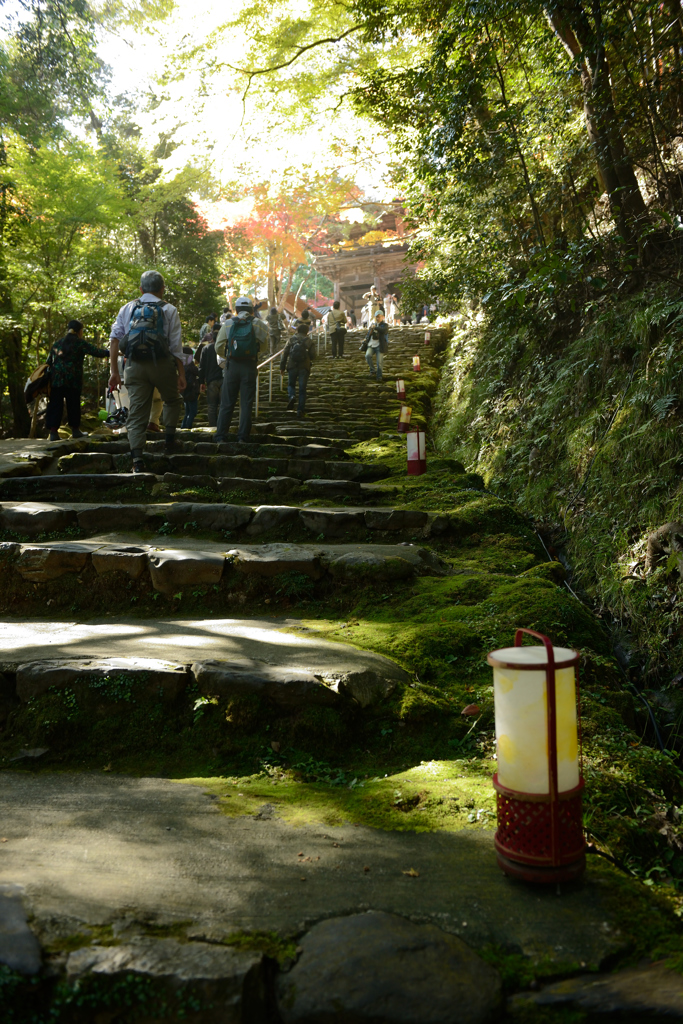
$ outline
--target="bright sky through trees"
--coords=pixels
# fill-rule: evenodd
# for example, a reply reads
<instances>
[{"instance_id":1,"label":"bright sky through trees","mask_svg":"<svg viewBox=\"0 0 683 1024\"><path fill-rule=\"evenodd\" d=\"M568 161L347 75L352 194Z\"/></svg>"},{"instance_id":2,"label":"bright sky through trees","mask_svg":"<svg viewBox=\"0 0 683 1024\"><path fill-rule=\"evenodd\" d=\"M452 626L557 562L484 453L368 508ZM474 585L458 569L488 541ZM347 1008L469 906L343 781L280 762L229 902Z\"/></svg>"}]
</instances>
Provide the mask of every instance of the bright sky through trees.
<instances>
[{"instance_id":1,"label":"bright sky through trees","mask_svg":"<svg viewBox=\"0 0 683 1024\"><path fill-rule=\"evenodd\" d=\"M212 0L200 5L194 0L177 0L174 10L162 20L144 22L151 32L128 26L101 32L100 56L112 69L111 93L134 92L139 95L139 108L134 117L143 130L143 142L154 148L160 139L169 141L161 153L166 174L173 175L189 164L207 166L223 188L252 179L267 180L279 178L287 168L307 163L314 172L329 173L337 171L344 177L353 177L369 198L384 199L387 193L386 168L390 156L386 141L345 103L330 117L330 102L337 106L338 99L331 91L324 102L301 103L289 117L265 104L263 95L253 89L244 100L245 78L224 65L243 66L253 39L242 31L221 32L222 25L238 17L246 5L240 0ZM291 0L291 17L303 17L310 6L307 0ZM309 67L330 61L323 48L305 59ZM272 61L269 53L263 52L264 67Z\"/></svg>"}]
</instances>

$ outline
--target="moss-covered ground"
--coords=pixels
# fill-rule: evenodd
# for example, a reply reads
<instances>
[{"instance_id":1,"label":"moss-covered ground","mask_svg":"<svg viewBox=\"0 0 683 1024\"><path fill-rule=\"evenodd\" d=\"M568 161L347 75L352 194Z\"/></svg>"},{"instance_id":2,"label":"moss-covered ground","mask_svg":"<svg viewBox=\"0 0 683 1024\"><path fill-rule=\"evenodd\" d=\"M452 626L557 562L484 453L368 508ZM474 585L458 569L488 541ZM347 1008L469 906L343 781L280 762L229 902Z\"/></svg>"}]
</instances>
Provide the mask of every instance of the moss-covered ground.
<instances>
[{"instance_id":1,"label":"moss-covered ground","mask_svg":"<svg viewBox=\"0 0 683 1024\"><path fill-rule=\"evenodd\" d=\"M427 542L450 563L452 575L397 582L316 583L297 573L232 585L230 573L218 587L185 588L168 597L154 593L149 582L87 572L37 587L5 573L0 607L15 614L35 614L37 600L56 615L130 615L297 616L300 631L392 657L410 670L411 680L374 708L284 710L258 699L207 700L189 689L173 704L133 688L74 686L19 705L11 700L11 678L0 695L0 767L35 771L74 768L165 776L194 783L216 796L225 815L254 814L266 802L289 824L354 822L382 829L419 831L495 828L495 804L490 780L494 750L492 688L486 652L511 644L516 627L534 628L582 653L583 772L586 778L585 826L592 849L590 872L599 874L631 940L627 963L646 955L683 968L683 947L677 914L683 903L683 777L676 754L658 749L647 708L614 657L611 615L629 629L650 673L683 669L677 607L679 582L667 565L645 581L640 570L646 530L678 514L676 381L677 319L657 307L646 316L633 298L629 334L642 342L643 375L631 375L633 357L617 339L617 314L605 307L585 333L562 351L535 337L529 324L512 336L480 319L462 324L436 404L440 427L424 476L405 476L405 440L391 433L348 447L354 461L383 462L391 471L381 504L448 514L452 532ZM499 949L483 952L502 972L509 992L552 975L554 969ZM409 383L417 416L430 416L437 374ZM571 583L589 602L581 602L566 586L564 565L549 561L530 516L554 556L569 552L578 569ZM179 500L253 501L245 494L188 489L170 494ZM581 1014L524 1010L514 1016L516 1023L581 1020ZM49 748L36 762L10 760L19 748ZM295 529L259 540L312 540ZM349 540L389 541L370 531ZM675 706L675 677L663 694ZM661 487L651 470L653 451ZM322 507L355 503L316 501Z\"/></svg>"},{"instance_id":2,"label":"moss-covered ground","mask_svg":"<svg viewBox=\"0 0 683 1024\"><path fill-rule=\"evenodd\" d=\"M463 507L469 516L475 503L484 502L483 528L502 514L509 516L508 532L472 533L447 551L455 574L394 583L366 582L315 593L309 579L257 579L242 601L230 602L228 592L206 588L167 597L148 592L131 606L136 614L226 613L239 607L239 615L295 614L305 632L384 654L409 668L413 679L376 707L364 711L352 706L341 712L310 707L288 713L254 699L197 704L198 695L188 692L173 706L132 692L123 699L87 691L60 690L22 706L4 705L5 727L0 736L0 763L9 766L17 748L48 747L44 767L81 767L186 778L248 778L253 800L277 792L285 816L347 817L382 827L439 828L492 823L491 760L494 748L491 681L486 651L510 644L517 626L543 630L558 644L576 646L583 654L582 700L587 829L597 846L647 882L676 886L683 875L683 830L679 823L683 776L672 758L654 749L646 711L617 670L604 625L561 584L562 566L545 561L537 538L510 507L483 494ZM69 601L86 581L89 614L98 614L96 580L76 580L70 594L63 578L40 588ZM468 780L467 804L458 797L465 783L452 781L459 774ZM100 599L113 605L111 579ZM242 800L226 788L235 809Z\"/></svg>"}]
</instances>

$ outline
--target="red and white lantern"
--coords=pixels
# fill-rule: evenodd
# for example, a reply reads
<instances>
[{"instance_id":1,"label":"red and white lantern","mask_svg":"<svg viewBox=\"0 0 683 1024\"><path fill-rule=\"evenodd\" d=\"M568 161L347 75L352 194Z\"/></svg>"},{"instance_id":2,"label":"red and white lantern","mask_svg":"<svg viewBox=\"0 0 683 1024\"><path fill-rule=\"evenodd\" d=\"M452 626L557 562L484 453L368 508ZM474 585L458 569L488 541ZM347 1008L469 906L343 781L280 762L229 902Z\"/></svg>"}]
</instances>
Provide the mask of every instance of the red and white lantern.
<instances>
[{"instance_id":1,"label":"red and white lantern","mask_svg":"<svg viewBox=\"0 0 683 1024\"><path fill-rule=\"evenodd\" d=\"M406 395L405 388L405 384L404 380L397 380L396 383L397 398L401 401L405 401Z\"/></svg>"},{"instance_id":2,"label":"red and white lantern","mask_svg":"<svg viewBox=\"0 0 683 1024\"><path fill-rule=\"evenodd\" d=\"M429 346L431 338L431 333L428 329L426 332L425 330L424 340L424 344Z\"/></svg>"},{"instance_id":3,"label":"red and white lantern","mask_svg":"<svg viewBox=\"0 0 683 1024\"><path fill-rule=\"evenodd\" d=\"M408 433L410 430L411 407L403 405L401 407L397 428L399 433Z\"/></svg>"},{"instance_id":4,"label":"red and white lantern","mask_svg":"<svg viewBox=\"0 0 683 1024\"><path fill-rule=\"evenodd\" d=\"M580 770L577 700L579 654L574 650L554 647L548 638L532 630L517 629L513 647L490 652L487 659L493 669L498 769L492 780L497 796L498 825L495 841L498 863L505 874L531 882L554 883L576 879L585 870L585 843L582 824L582 793L584 785ZM542 640L543 646L521 646L524 633Z\"/></svg>"},{"instance_id":5,"label":"red and white lantern","mask_svg":"<svg viewBox=\"0 0 683 1024\"><path fill-rule=\"evenodd\" d=\"M413 365L412 367L413 371L420 371L420 359L419 355L415 355L413 358Z\"/></svg>"},{"instance_id":6,"label":"red and white lantern","mask_svg":"<svg viewBox=\"0 0 683 1024\"><path fill-rule=\"evenodd\" d=\"M408 475L422 475L426 470L426 458L425 435L424 431L413 431L407 434L407 471Z\"/></svg>"}]
</instances>

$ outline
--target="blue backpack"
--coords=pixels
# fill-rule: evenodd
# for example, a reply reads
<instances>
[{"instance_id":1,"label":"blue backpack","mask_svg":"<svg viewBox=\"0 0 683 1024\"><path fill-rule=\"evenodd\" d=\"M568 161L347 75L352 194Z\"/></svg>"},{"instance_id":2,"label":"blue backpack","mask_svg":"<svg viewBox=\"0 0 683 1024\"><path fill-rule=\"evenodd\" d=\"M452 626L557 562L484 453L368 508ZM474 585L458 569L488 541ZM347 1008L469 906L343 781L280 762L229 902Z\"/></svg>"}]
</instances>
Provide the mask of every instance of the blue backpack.
<instances>
[{"instance_id":1,"label":"blue backpack","mask_svg":"<svg viewBox=\"0 0 683 1024\"><path fill-rule=\"evenodd\" d=\"M129 327L125 340L125 356L134 361L155 361L159 358L168 358L170 352L165 334L163 314L164 300L157 302L137 302L133 310Z\"/></svg>"},{"instance_id":2,"label":"blue backpack","mask_svg":"<svg viewBox=\"0 0 683 1024\"><path fill-rule=\"evenodd\" d=\"M245 318L233 317L227 336L226 353L226 358L258 358L259 342L256 338L251 318Z\"/></svg>"}]
</instances>

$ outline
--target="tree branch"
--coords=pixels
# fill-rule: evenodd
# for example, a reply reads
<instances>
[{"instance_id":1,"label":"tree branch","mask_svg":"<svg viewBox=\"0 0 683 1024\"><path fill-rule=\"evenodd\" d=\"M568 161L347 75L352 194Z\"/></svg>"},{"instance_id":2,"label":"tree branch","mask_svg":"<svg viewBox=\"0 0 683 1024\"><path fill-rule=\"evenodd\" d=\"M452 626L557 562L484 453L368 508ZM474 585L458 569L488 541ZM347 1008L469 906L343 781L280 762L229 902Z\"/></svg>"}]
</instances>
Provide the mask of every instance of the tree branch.
<instances>
[{"instance_id":1,"label":"tree branch","mask_svg":"<svg viewBox=\"0 0 683 1024\"><path fill-rule=\"evenodd\" d=\"M254 76L265 74L282 69L291 65L304 53L315 47L329 43L336 43L365 27L360 24L352 27L336 37L327 37L313 42L299 48L292 58L282 63L265 68L251 70L241 67L237 67L227 64L222 65L233 70L248 75L250 83Z\"/></svg>"}]
</instances>

